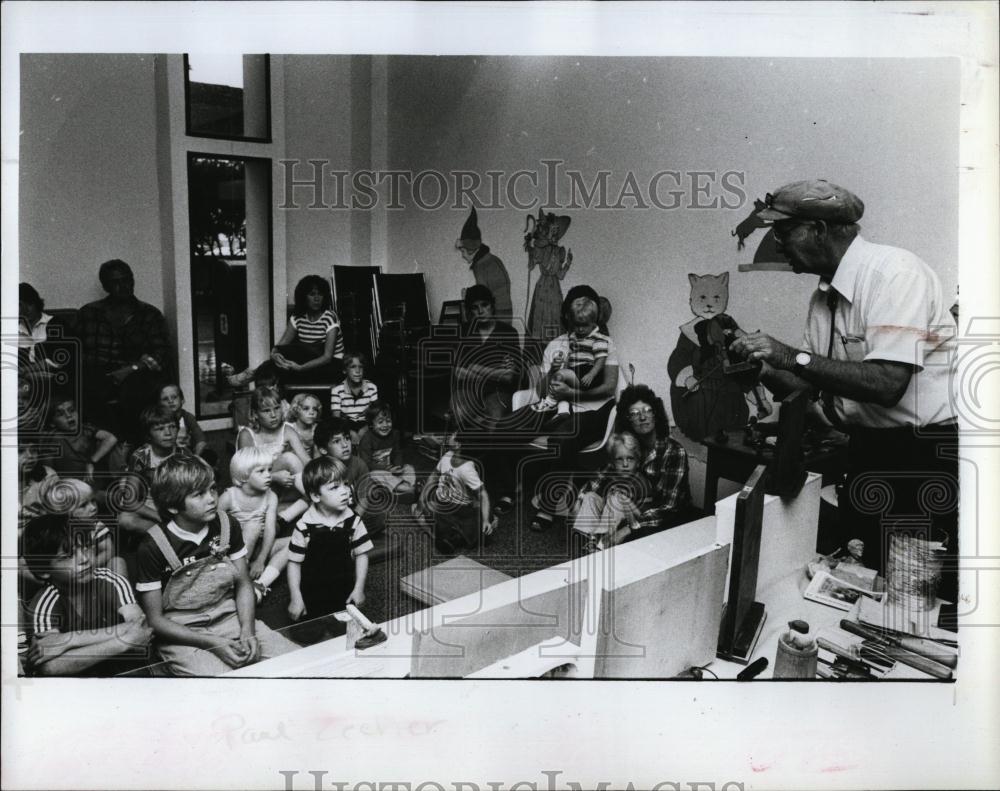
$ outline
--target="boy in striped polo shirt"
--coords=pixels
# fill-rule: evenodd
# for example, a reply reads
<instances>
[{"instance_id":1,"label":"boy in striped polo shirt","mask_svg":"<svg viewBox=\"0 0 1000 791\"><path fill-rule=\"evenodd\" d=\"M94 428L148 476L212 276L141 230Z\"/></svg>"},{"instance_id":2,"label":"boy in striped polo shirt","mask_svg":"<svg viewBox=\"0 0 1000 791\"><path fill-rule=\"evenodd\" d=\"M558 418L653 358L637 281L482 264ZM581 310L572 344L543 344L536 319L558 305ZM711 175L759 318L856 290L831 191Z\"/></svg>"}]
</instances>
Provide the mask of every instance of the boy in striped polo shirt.
<instances>
[{"instance_id":1,"label":"boy in striped polo shirt","mask_svg":"<svg viewBox=\"0 0 1000 791\"><path fill-rule=\"evenodd\" d=\"M344 357L346 377L344 382L332 388L330 405L332 417L339 417L347 420L350 426L352 443L356 446L367 429L365 414L369 405L378 399L378 390L375 384L364 378L365 359L361 353L349 353Z\"/></svg>"},{"instance_id":2,"label":"boy in striped polo shirt","mask_svg":"<svg viewBox=\"0 0 1000 791\"><path fill-rule=\"evenodd\" d=\"M566 348L555 351L548 373L549 383L558 382L583 391L589 390L594 384L602 381L604 368L608 358L611 344L610 336L599 328L599 312L595 302L585 317L588 321L578 324L567 336ZM537 412L557 410L560 415L570 415L571 407L569 400L557 401L549 389L543 399L532 406Z\"/></svg>"}]
</instances>

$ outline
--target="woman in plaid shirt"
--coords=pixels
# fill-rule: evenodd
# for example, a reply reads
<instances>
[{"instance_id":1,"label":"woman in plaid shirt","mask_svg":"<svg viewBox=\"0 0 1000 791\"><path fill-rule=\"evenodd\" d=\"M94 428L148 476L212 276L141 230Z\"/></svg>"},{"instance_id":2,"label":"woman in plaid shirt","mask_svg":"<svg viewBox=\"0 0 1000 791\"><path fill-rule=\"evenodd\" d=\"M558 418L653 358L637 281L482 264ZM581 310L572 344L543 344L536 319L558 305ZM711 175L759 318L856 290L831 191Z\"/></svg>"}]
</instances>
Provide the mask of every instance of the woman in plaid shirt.
<instances>
[{"instance_id":1,"label":"woman in plaid shirt","mask_svg":"<svg viewBox=\"0 0 1000 791\"><path fill-rule=\"evenodd\" d=\"M698 515L693 513L689 487L687 454L683 447L669 436L669 423L663 402L647 385L628 386L621 394L617 406L616 431L633 433L639 441L641 452L640 474L646 483L642 502L634 504L639 513L630 535L624 540L632 540L688 521Z\"/></svg>"}]
</instances>

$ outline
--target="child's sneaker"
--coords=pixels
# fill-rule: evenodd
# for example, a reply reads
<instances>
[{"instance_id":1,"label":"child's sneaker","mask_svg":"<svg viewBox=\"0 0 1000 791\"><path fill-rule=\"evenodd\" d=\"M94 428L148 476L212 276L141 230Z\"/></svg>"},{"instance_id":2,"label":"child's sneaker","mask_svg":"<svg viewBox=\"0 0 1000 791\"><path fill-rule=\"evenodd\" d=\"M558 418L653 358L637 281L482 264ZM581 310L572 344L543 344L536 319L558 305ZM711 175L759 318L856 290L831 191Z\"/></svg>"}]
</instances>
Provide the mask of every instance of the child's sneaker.
<instances>
[{"instance_id":1,"label":"child's sneaker","mask_svg":"<svg viewBox=\"0 0 1000 791\"><path fill-rule=\"evenodd\" d=\"M550 396L546 396L545 398L531 405L532 409L537 412L545 412L557 409L559 402Z\"/></svg>"}]
</instances>

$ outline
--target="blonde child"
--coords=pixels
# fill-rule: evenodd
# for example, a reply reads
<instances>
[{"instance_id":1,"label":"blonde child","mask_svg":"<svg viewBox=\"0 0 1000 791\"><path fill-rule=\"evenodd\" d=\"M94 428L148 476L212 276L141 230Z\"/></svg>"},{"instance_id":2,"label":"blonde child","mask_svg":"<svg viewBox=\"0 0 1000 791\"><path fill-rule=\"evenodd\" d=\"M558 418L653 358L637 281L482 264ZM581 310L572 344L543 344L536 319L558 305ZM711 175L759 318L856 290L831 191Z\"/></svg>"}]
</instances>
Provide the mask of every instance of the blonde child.
<instances>
[{"instance_id":1,"label":"blonde child","mask_svg":"<svg viewBox=\"0 0 1000 791\"><path fill-rule=\"evenodd\" d=\"M21 441L18 446L18 503L19 513L18 522L19 534L28 520L45 512L40 503L41 493L49 480L58 478L58 472L41 462L38 444L32 441Z\"/></svg>"},{"instance_id":2,"label":"blonde child","mask_svg":"<svg viewBox=\"0 0 1000 791\"><path fill-rule=\"evenodd\" d=\"M326 455L308 462L303 472L303 484L311 505L296 525L289 546L288 578L290 597L288 615L297 622L303 615L314 618L344 609L349 602L359 606L364 603L369 552L374 548L368 537L364 524L351 508L352 490L346 479L346 467L339 461Z\"/></svg>"},{"instance_id":3,"label":"blonde child","mask_svg":"<svg viewBox=\"0 0 1000 791\"><path fill-rule=\"evenodd\" d=\"M358 448L359 455L369 468L371 480L385 487L395 495L406 497L413 494L416 482L415 470L412 465L404 464L399 430L394 430L391 405L383 400L377 400L370 405L366 411L366 419L369 429L361 438Z\"/></svg>"},{"instance_id":4,"label":"blonde child","mask_svg":"<svg viewBox=\"0 0 1000 791\"><path fill-rule=\"evenodd\" d=\"M362 353L348 353L344 356L345 372L346 377L344 382L331 388L331 417L342 417L350 423L352 441L356 446L367 429L365 413L369 405L378 399L378 390L376 385L364 378L365 358Z\"/></svg>"},{"instance_id":5,"label":"blonde child","mask_svg":"<svg viewBox=\"0 0 1000 791\"><path fill-rule=\"evenodd\" d=\"M67 514L75 524L90 526L90 543L96 566L109 569L127 579L128 574L125 562L121 557L116 555L114 538L109 528L98 517L99 508L94 489L86 482L73 478L51 478L42 488L40 494L40 504L45 513L56 514Z\"/></svg>"},{"instance_id":6,"label":"blonde child","mask_svg":"<svg viewBox=\"0 0 1000 791\"><path fill-rule=\"evenodd\" d=\"M185 399L182 391L179 385L171 383L163 386L159 391L157 400L159 404L172 412L178 427L176 444L178 448L186 449L198 456L202 456L207 446L206 438L194 415L184 409Z\"/></svg>"},{"instance_id":7,"label":"blonde child","mask_svg":"<svg viewBox=\"0 0 1000 791\"><path fill-rule=\"evenodd\" d=\"M240 429L237 439L237 449L256 447L266 452L272 459L272 475L271 486L281 499L295 496L292 487L295 476L309 460L308 456L297 433L283 419L282 397L276 387L254 389L250 400L251 414L251 425Z\"/></svg>"},{"instance_id":8,"label":"blonde child","mask_svg":"<svg viewBox=\"0 0 1000 791\"><path fill-rule=\"evenodd\" d=\"M298 435L303 446L310 458L314 458L317 454L315 448L314 436L316 425L319 419L322 406L320 401L316 396L309 393L299 393L291 400L290 418L289 424Z\"/></svg>"},{"instance_id":9,"label":"blonde child","mask_svg":"<svg viewBox=\"0 0 1000 791\"><path fill-rule=\"evenodd\" d=\"M448 447L422 491L418 502L410 509L420 522L424 524L427 517L433 515L435 546L441 554L452 554L463 547L477 548L480 530L485 537L491 535L497 524L496 518L491 520L489 498L473 459L462 452L462 436L453 432L446 441Z\"/></svg>"},{"instance_id":10,"label":"blonde child","mask_svg":"<svg viewBox=\"0 0 1000 791\"><path fill-rule=\"evenodd\" d=\"M596 382L600 382L610 349L611 341L606 332L602 332L598 326L599 312L596 302L592 302L579 316L586 321L581 324L579 317L574 330L570 334L569 353L556 352L549 368L544 398L532 406L537 411L557 410L558 415L565 416L571 413L571 402L566 400L558 401L551 392L552 383L560 383L580 391L589 390Z\"/></svg>"},{"instance_id":11,"label":"blonde child","mask_svg":"<svg viewBox=\"0 0 1000 791\"><path fill-rule=\"evenodd\" d=\"M595 551L621 542L636 525L639 511L635 503L644 501L643 480L638 473L642 457L641 447L637 438L629 432L614 433L609 439L608 447L609 463L597 476L581 490L573 509L573 528L583 540L583 551Z\"/></svg>"},{"instance_id":12,"label":"blonde child","mask_svg":"<svg viewBox=\"0 0 1000 791\"><path fill-rule=\"evenodd\" d=\"M247 447L236 451L230 462L230 476L233 484L221 494L218 506L240 525L247 554L250 578L253 582L258 603L269 591L269 587L278 577L286 562L285 551L289 539L276 537L276 523L278 503L277 495L271 490L272 456L258 447Z\"/></svg>"}]
</instances>

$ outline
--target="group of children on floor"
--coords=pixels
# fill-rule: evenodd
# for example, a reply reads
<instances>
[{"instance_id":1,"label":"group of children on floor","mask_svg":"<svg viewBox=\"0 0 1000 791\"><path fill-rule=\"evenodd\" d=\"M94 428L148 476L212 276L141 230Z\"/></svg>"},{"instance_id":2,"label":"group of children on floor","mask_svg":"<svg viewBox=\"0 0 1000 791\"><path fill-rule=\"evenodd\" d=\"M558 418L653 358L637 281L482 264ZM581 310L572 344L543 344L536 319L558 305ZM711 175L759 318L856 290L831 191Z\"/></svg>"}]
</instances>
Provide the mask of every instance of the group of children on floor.
<instances>
[{"instance_id":1,"label":"group of children on floor","mask_svg":"<svg viewBox=\"0 0 1000 791\"><path fill-rule=\"evenodd\" d=\"M332 389L330 416L321 420L322 404L314 394L300 393L287 402L278 386L261 380L251 394L248 421L238 426L229 467L230 487L218 493L216 459L177 385L166 385L140 416L145 442L128 450L107 430L87 423L72 396L55 396L50 403L46 437L23 438L19 450L19 518L21 595L25 616L20 658L23 671L38 674L109 674L162 659L174 675L214 675L297 647L255 618L256 607L283 572L288 577L290 619L316 618L364 602L371 531L381 531L393 502L414 502L418 485L414 468L403 460L401 433L393 425L392 408L365 377L361 355L347 355L347 382ZM415 508L423 519L440 505L446 529L438 548L476 545L472 516L486 520L490 507L481 480L454 437Z\"/></svg>"}]
</instances>

